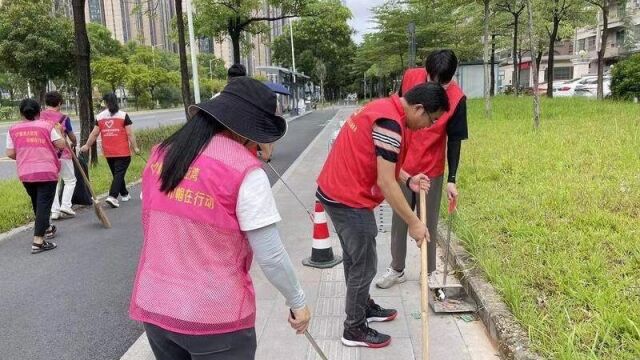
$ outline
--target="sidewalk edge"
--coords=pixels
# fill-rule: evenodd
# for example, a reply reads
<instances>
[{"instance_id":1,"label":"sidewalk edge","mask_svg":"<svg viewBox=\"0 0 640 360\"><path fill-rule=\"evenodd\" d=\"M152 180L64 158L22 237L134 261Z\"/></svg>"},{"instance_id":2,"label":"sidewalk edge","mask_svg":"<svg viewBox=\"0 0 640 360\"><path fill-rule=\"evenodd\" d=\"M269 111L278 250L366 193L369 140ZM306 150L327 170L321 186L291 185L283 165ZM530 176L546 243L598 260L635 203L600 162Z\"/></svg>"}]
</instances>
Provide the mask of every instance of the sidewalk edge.
<instances>
[{"instance_id":1,"label":"sidewalk edge","mask_svg":"<svg viewBox=\"0 0 640 360\"><path fill-rule=\"evenodd\" d=\"M541 356L532 351L527 334L517 321L494 287L487 281L483 273L474 262L471 256L462 245L461 240L452 232L450 244L450 255L448 261L461 276L460 281L466 291L476 302L478 306L478 314L485 326L489 336L497 345L502 358L517 360L542 360ZM446 245L445 241L446 237L447 225L441 224L438 229L438 245L444 248Z\"/></svg>"}]
</instances>

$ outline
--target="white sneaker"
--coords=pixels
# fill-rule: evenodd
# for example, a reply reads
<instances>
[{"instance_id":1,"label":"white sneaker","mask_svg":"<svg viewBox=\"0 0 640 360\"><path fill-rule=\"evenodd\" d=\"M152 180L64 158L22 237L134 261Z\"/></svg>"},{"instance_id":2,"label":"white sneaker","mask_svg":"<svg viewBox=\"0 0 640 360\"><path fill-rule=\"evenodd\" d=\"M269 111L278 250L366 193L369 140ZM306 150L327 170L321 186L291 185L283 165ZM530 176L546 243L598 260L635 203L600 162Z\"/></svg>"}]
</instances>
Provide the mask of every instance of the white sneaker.
<instances>
[{"instance_id":1,"label":"white sneaker","mask_svg":"<svg viewBox=\"0 0 640 360\"><path fill-rule=\"evenodd\" d=\"M106 198L105 202L109 204L112 208L117 208L119 207L119 203L118 200L113 197L110 196Z\"/></svg>"},{"instance_id":2,"label":"white sneaker","mask_svg":"<svg viewBox=\"0 0 640 360\"><path fill-rule=\"evenodd\" d=\"M70 208L64 208L64 207L60 209L60 212L68 216L74 217L76 215L75 211Z\"/></svg>"},{"instance_id":3,"label":"white sneaker","mask_svg":"<svg viewBox=\"0 0 640 360\"><path fill-rule=\"evenodd\" d=\"M60 219L60 213L56 212L52 212L51 214L51 218L52 220L56 220Z\"/></svg>"},{"instance_id":4,"label":"white sneaker","mask_svg":"<svg viewBox=\"0 0 640 360\"><path fill-rule=\"evenodd\" d=\"M386 273L376 281L376 286L379 288L386 289L391 287L395 284L404 283L406 279L404 272L405 271L399 272L391 268L387 268Z\"/></svg>"},{"instance_id":5,"label":"white sneaker","mask_svg":"<svg viewBox=\"0 0 640 360\"><path fill-rule=\"evenodd\" d=\"M120 201L127 202L131 200L131 195L129 194L125 196L122 196L120 200Z\"/></svg>"}]
</instances>

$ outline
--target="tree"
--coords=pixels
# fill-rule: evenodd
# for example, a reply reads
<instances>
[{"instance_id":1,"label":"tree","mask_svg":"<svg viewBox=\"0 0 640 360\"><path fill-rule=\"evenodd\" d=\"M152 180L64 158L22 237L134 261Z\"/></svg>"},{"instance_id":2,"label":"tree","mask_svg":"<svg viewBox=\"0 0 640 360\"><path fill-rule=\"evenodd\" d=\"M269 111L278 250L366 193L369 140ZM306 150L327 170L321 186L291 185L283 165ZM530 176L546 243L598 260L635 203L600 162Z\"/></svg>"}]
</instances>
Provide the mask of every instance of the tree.
<instances>
[{"instance_id":1,"label":"tree","mask_svg":"<svg viewBox=\"0 0 640 360\"><path fill-rule=\"evenodd\" d=\"M212 79L226 79L227 75L227 70L226 70L224 61L213 54L206 53L202 53L198 55L198 62L200 67L207 71L203 72L199 72L208 74L207 78Z\"/></svg>"},{"instance_id":2,"label":"tree","mask_svg":"<svg viewBox=\"0 0 640 360\"><path fill-rule=\"evenodd\" d=\"M114 39L110 31L105 27L96 23L88 23L86 25L92 54L94 58L99 58L107 56L110 57L118 57L122 58L124 55L124 49L120 42Z\"/></svg>"},{"instance_id":3,"label":"tree","mask_svg":"<svg viewBox=\"0 0 640 360\"><path fill-rule=\"evenodd\" d=\"M118 87L123 85L128 73L127 65L120 58L108 57L104 57L92 62L93 75L93 79L102 81L109 85L112 92L115 92Z\"/></svg>"},{"instance_id":4,"label":"tree","mask_svg":"<svg viewBox=\"0 0 640 360\"><path fill-rule=\"evenodd\" d=\"M603 89L604 62L604 58L607 46L608 34L609 7L611 6L614 0L585 0L590 4L594 5L599 9L602 20L601 39L600 47L597 52L597 98L601 100L604 98Z\"/></svg>"},{"instance_id":5,"label":"tree","mask_svg":"<svg viewBox=\"0 0 640 360\"><path fill-rule=\"evenodd\" d=\"M271 22L283 19L311 15L306 9L314 2L310 0L267 0L266 3L260 0L197 0L196 5L197 10L196 17L197 30L200 35L222 40L225 36L229 36L232 42L234 63L240 63L241 40L244 33L255 35L267 33L269 29L264 22ZM280 9L272 14L273 9Z\"/></svg>"},{"instance_id":6,"label":"tree","mask_svg":"<svg viewBox=\"0 0 640 360\"><path fill-rule=\"evenodd\" d=\"M489 28L491 12L490 6L491 0L483 0L484 12L483 42L483 46L484 50L483 52L484 72L484 89L485 109L485 113L486 117L491 117L491 112L490 83L491 82L490 77L489 60L490 54L489 37L490 35Z\"/></svg>"},{"instance_id":7,"label":"tree","mask_svg":"<svg viewBox=\"0 0 640 360\"><path fill-rule=\"evenodd\" d=\"M518 53L518 41L520 17L526 6L524 0L500 0L495 4L496 10L510 14L513 18L512 27L513 25L512 50L512 57L513 67L512 82L515 91L515 95L518 95L520 79L519 76L519 65L517 57Z\"/></svg>"},{"instance_id":8,"label":"tree","mask_svg":"<svg viewBox=\"0 0 640 360\"><path fill-rule=\"evenodd\" d=\"M533 80L534 84L533 84L534 126L535 130L539 128L540 118L540 101L538 91L539 80L538 77L538 66L536 62L532 61ZM533 9L532 0L526 0L527 9L528 13L528 35L531 48L531 53L536 55L537 51L537 43L535 39L534 30L534 19L533 15L534 11ZM551 86L550 84L547 86Z\"/></svg>"},{"instance_id":9,"label":"tree","mask_svg":"<svg viewBox=\"0 0 640 360\"><path fill-rule=\"evenodd\" d=\"M49 80L67 78L73 69L73 59L74 53L72 23L66 18L49 16L53 5L47 0L5 0L0 7L0 65L32 83L40 99L43 100L46 89L46 85Z\"/></svg>"},{"instance_id":10,"label":"tree","mask_svg":"<svg viewBox=\"0 0 640 360\"><path fill-rule=\"evenodd\" d=\"M317 60L321 60L328 70L326 77L325 90L329 90L333 94L339 94L341 88L351 84L352 80L350 68L353 62L356 47L351 38L353 31L347 22L351 17L351 12L337 0L321 0L306 9L311 12L323 12L323 17L304 17L292 24L295 44L296 70L310 75L315 82L321 82L315 72ZM291 51L291 38L289 30L286 28L283 34L275 39L272 44L273 61L281 66L289 68L292 66Z\"/></svg>"},{"instance_id":11,"label":"tree","mask_svg":"<svg viewBox=\"0 0 640 360\"><path fill-rule=\"evenodd\" d=\"M182 8L182 0L175 0L176 18L176 24L178 36L178 43L180 67L180 75L182 98L185 111L185 115L187 119L189 118L188 107L194 102L190 91L188 67L187 63L186 46L184 22L184 18Z\"/></svg>"},{"instance_id":12,"label":"tree","mask_svg":"<svg viewBox=\"0 0 640 360\"><path fill-rule=\"evenodd\" d=\"M326 78L327 74L327 70L325 65L322 61L318 59L316 62L314 74L320 82L320 99L323 105L324 105L324 82Z\"/></svg>"}]
</instances>

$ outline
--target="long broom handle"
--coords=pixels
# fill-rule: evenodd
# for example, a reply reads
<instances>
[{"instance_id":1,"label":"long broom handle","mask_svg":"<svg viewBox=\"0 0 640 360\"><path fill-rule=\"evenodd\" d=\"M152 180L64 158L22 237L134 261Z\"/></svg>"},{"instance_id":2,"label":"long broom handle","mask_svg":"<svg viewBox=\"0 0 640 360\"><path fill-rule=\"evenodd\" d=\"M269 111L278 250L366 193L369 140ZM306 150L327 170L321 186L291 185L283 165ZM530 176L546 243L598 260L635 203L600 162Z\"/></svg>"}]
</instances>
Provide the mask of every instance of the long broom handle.
<instances>
[{"instance_id":1,"label":"long broom handle","mask_svg":"<svg viewBox=\"0 0 640 360\"><path fill-rule=\"evenodd\" d=\"M427 252L428 244L425 238L422 243L421 248L421 308L422 330L422 356L424 360L429 360L429 342L428 299L427 294L429 290L428 287L428 261ZM420 218L426 227L427 223L426 204L426 191L421 189L420 192Z\"/></svg>"},{"instance_id":2,"label":"long broom handle","mask_svg":"<svg viewBox=\"0 0 640 360\"><path fill-rule=\"evenodd\" d=\"M87 176L82 167L74 151L73 151L65 140L65 146L67 150L71 153L72 157L72 158L82 177L91 195L94 202L98 199L97 198L91 185L90 181Z\"/></svg>"}]
</instances>

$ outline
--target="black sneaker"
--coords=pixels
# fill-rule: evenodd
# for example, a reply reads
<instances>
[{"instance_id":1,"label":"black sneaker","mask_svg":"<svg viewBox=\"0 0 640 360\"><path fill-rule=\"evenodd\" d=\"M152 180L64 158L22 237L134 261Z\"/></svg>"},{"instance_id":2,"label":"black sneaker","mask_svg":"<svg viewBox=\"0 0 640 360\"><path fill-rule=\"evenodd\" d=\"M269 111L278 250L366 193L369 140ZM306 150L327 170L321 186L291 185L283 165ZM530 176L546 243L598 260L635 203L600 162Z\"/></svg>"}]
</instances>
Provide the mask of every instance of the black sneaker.
<instances>
[{"instance_id":1,"label":"black sneaker","mask_svg":"<svg viewBox=\"0 0 640 360\"><path fill-rule=\"evenodd\" d=\"M50 226L45 232L44 238L48 240L51 239L52 239L56 236L57 230L56 226L52 225L50 225Z\"/></svg>"},{"instance_id":2,"label":"black sneaker","mask_svg":"<svg viewBox=\"0 0 640 360\"><path fill-rule=\"evenodd\" d=\"M351 328L345 328L341 340L345 346L356 347L382 348L390 344L392 338L388 335L382 334L371 328L365 323L359 326Z\"/></svg>"},{"instance_id":3,"label":"black sneaker","mask_svg":"<svg viewBox=\"0 0 640 360\"><path fill-rule=\"evenodd\" d=\"M42 241L44 242L41 244L32 243L31 253L33 254L37 254L46 251L55 249L57 246L55 243L46 241Z\"/></svg>"},{"instance_id":4,"label":"black sneaker","mask_svg":"<svg viewBox=\"0 0 640 360\"><path fill-rule=\"evenodd\" d=\"M383 322L390 321L396 318L397 314L397 310L393 309L385 309L378 305L371 299L369 299L368 307L366 313L368 323L369 322Z\"/></svg>"}]
</instances>

